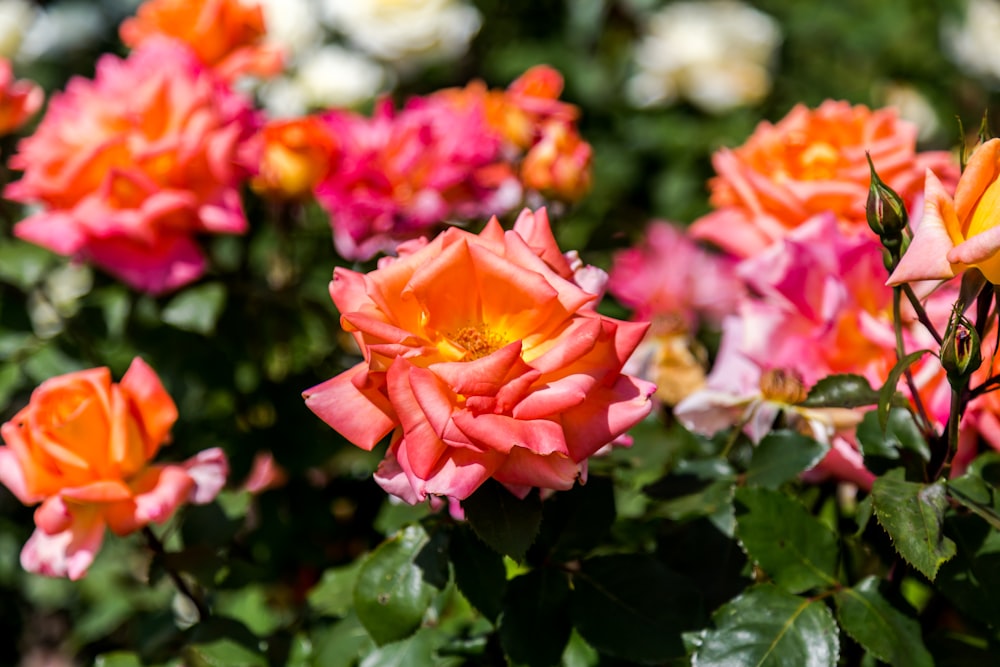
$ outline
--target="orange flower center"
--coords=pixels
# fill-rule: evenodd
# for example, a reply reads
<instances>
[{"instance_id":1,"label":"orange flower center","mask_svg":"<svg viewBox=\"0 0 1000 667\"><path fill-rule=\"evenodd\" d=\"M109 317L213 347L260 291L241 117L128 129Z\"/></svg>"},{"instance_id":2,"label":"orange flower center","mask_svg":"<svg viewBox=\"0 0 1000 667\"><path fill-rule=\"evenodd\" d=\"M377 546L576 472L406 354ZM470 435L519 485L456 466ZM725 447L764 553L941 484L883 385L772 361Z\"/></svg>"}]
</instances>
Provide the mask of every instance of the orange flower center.
<instances>
[{"instance_id":1,"label":"orange flower center","mask_svg":"<svg viewBox=\"0 0 1000 667\"><path fill-rule=\"evenodd\" d=\"M452 341L464 349L466 354L463 359L467 361L477 360L495 352L509 343L505 337L492 330L482 323L477 326L466 326L461 328L455 333L449 336Z\"/></svg>"},{"instance_id":2,"label":"orange flower center","mask_svg":"<svg viewBox=\"0 0 1000 667\"><path fill-rule=\"evenodd\" d=\"M777 369L772 369L763 373L759 382L760 392L765 399L778 403L793 405L800 403L807 397L808 393L799 374L793 370Z\"/></svg>"}]
</instances>

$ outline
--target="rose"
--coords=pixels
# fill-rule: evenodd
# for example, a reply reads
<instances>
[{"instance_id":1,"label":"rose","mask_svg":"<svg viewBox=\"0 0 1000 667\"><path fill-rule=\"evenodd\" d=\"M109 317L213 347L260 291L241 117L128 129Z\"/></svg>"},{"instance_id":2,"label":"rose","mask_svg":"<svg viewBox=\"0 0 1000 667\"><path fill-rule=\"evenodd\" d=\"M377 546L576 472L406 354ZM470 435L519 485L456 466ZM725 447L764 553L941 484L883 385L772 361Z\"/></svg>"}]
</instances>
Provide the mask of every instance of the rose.
<instances>
[{"instance_id":1,"label":"rose","mask_svg":"<svg viewBox=\"0 0 1000 667\"><path fill-rule=\"evenodd\" d=\"M137 357L119 383L113 383L107 367L68 373L45 381L34 390L29 403L0 428L5 446L0 446L0 481L25 505L41 503L35 514L36 530L21 552L21 563L27 571L76 579L83 576L101 545L105 526L122 536L153 522L163 522L184 502L207 503L215 497L224 483L228 465L221 449L209 449L182 464L150 465L151 460L166 441L178 412L154 371Z\"/></svg>"},{"instance_id":2,"label":"rose","mask_svg":"<svg viewBox=\"0 0 1000 667\"><path fill-rule=\"evenodd\" d=\"M977 267L989 281L995 284L1000 283L1000 229L998 225L997 208L1000 191L1000 139L992 139L975 148L959 180L952 198L936 176L931 171L926 175L924 215L916 229L912 241L887 282L892 285L913 281L951 278L971 267Z\"/></svg>"},{"instance_id":3,"label":"rose","mask_svg":"<svg viewBox=\"0 0 1000 667\"><path fill-rule=\"evenodd\" d=\"M893 109L870 110L864 106L829 100L813 110L797 104L778 124L761 123L747 142L737 149L721 149L712 160L718 176L710 181L711 201L716 210L693 223L691 235L712 242L740 257L753 257L817 214L832 213L846 233L868 233L865 209L870 173L866 158L868 152L882 180L899 193L909 209L920 195L925 171L929 168L950 183L959 175L953 160L947 152L915 152L917 128L899 119Z\"/></svg>"},{"instance_id":4,"label":"rose","mask_svg":"<svg viewBox=\"0 0 1000 667\"><path fill-rule=\"evenodd\" d=\"M311 196L313 190L329 171L337 156L337 141L319 116L307 116L299 119L269 121L260 133L263 144L259 174L250 182L253 189L263 195L279 199L302 199Z\"/></svg>"},{"instance_id":5,"label":"rose","mask_svg":"<svg viewBox=\"0 0 1000 667\"><path fill-rule=\"evenodd\" d=\"M147 41L165 37L181 41L193 49L202 63L211 68L223 79L232 80L238 75L247 73L268 77L281 71L283 58L280 49L264 42L266 31L263 11L259 3L239 0L148 0L139 7L136 17L125 19L120 28L120 35L123 42L131 48L137 48Z\"/></svg>"},{"instance_id":6,"label":"rose","mask_svg":"<svg viewBox=\"0 0 1000 667\"><path fill-rule=\"evenodd\" d=\"M398 259L383 260L377 270L365 275L337 268L330 289L344 328L352 333L364 355L363 362L304 393L308 407L356 446L369 450L392 431L390 448L376 474L376 481L390 493L414 504L432 494L463 500L491 476L519 494L532 488L567 489L586 472L586 459L650 413L653 385L622 374L620 370L642 337L649 324L617 321L596 313L595 296L573 283L573 269L556 245L544 210L522 212L512 231L504 232L495 217L478 236L453 227L430 242L415 241L401 247Z\"/></svg>"},{"instance_id":7,"label":"rose","mask_svg":"<svg viewBox=\"0 0 1000 667\"><path fill-rule=\"evenodd\" d=\"M21 141L9 165L25 171L21 180L7 186L4 195L12 200L42 204L42 210L15 225L14 235L62 254L88 259L134 287L158 294L195 280L204 270L204 258L193 237L198 233L243 233L247 227L238 187L256 161L248 153L257 122L249 102L233 92L200 64L189 50L177 42L157 41L144 46L124 61L109 55L100 59L94 81L74 78L63 93L54 96L35 134Z\"/></svg>"},{"instance_id":8,"label":"rose","mask_svg":"<svg viewBox=\"0 0 1000 667\"><path fill-rule=\"evenodd\" d=\"M30 81L14 79L10 62L4 58L0 57L0 136L16 130L24 124L42 105L44 94L40 87Z\"/></svg>"}]
</instances>

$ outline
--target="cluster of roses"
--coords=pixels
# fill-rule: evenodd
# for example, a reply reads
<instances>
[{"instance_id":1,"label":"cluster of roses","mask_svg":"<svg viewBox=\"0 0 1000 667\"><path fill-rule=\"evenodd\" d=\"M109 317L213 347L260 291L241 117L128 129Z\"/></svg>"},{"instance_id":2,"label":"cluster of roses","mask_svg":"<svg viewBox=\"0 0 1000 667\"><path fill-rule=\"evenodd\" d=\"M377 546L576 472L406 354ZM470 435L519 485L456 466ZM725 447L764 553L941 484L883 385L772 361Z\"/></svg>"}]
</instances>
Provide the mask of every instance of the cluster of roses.
<instances>
[{"instance_id":1,"label":"cluster of roses","mask_svg":"<svg viewBox=\"0 0 1000 667\"><path fill-rule=\"evenodd\" d=\"M777 124L762 123L742 148L720 150L712 159L718 175L709 183L714 210L683 231L664 222L652 224L642 245L616 255L608 290L654 326L628 369L658 382L658 396L690 430L710 435L735 424L757 443L779 419L830 445L830 452L809 476L831 475L869 489L875 477L864 466L856 438L861 410L807 408L800 405L815 382L834 374L857 374L877 388L885 384L898 358L894 322L898 316L904 351L941 351L940 339L918 320L918 313L906 302L894 316L892 286L910 282L934 331L946 331L960 289L953 276L974 265L992 282L998 280L996 228L993 221L1000 163L1000 140L980 144L961 173L957 158L946 152L916 152L916 129L888 109L874 110L831 100L812 110L799 105ZM882 245L866 219L870 174L866 153L883 181L900 195L916 232L887 285ZM994 393L982 393L967 405L951 470L958 475L977 452L979 436L1000 449L1000 407ZM899 388L910 393L933 427L941 430L951 414L951 388L937 354L928 354L913 367L913 385ZM704 323L722 328L719 352L707 377L694 335ZM993 363L985 363L974 378L979 382L993 375ZM712 254L695 244L705 240L723 252ZM983 358L992 358L987 342L996 336L983 336Z\"/></svg>"},{"instance_id":2,"label":"cluster of roses","mask_svg":"<svg viewBox=\"0 0 1000 667\"><path fill-rule=\"evenodd\" d=\"M205 233L240 234L248 229L239 189L247 180L263 194L287 200L313 194L331 213L337 248L351 260L399 248L368 276L338 268L330 292L364 356L362 363L306 393L308 406L354 443L369 450L391 431L391 448L375 479L391 493L413 503L431 494L461 501L491 476L521 496L534 487L565 490L586 475L586 459L648 414L653 385L620 372L648 327L601 316L596 310L607 275L558 249L544 209L524 212L507 233L494 218L479 236L453 227L429 242L421 236L449 219L481 217L510 210L529 195L574 200L588 189L590 148L576 133L577 109L558 100L563 79L551 68L535 67L502 92L477 83L410 101L398 112L383 103L371 119L336 109L301 119L268 122L231 83L242 74L266 75L281 69L281 56L266 44L261 9L239 0L149 0L120 29L123 42L133 49L125 60L107 54L98 62L94 80L76 78L52 98L35 132L20 142L8 165L24 174L3 190L7 199L34 205L34 212L14 226L14 235L78 260L89 261L137 289L156 294L178 288L201 276L207 265L196 236ZM167 520L184 502L209 503L219 492L229 471L223 449L211 449L179 464L152 464L178 416L176 406L153 369L137 357L118 384L105 367L48 379L33 392L29 403L1 428L0 481L35 512L36 531L21 553L26 570L77 579L86 573L108 528L121 535ZM0 132L18 128L41 104L41 92L32 83L14 82L6 65L0 71Z\"/></svg>"},{"instance_id":3,"label":"cluster of roses","mask_svg":"<svg viewBox=\"0 0 1000 667\"><path fill-rule=\"evenodd\" d=\"M561 74L546 66L536 66L514 81L507 90L489 90L478 80L464 88L448 89L410 100L398 111L388 99L378 105L372 118L343 110L331 110L302 118L270 122L262 131L265 143L260 175L252 182L258 191L280 198L315 197L331 216L337 253L351 260L367 260L381 252L392 252L400 241L424 235L450 220L474 220L510 212L534 192L553 200L576 201L589 189L591 149L576 131L577 108L558 100L563 84Z\"/></svg>"}]
</instances>

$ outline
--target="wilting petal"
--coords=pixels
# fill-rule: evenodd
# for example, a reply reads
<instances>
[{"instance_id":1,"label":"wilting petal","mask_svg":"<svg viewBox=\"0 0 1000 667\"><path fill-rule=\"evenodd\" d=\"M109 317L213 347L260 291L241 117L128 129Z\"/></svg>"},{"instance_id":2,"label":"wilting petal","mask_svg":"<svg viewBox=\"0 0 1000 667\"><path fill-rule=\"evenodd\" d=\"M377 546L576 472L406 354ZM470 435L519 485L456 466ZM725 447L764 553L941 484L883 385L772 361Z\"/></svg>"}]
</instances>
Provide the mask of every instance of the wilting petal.
<instances>
[{"instance_id":1,"label":"wilting petal","mask_svg":"<svg viewBox=\"0 0 1000 667\"><path fill-rule=\"evenodd\" d=\"M217 447L201 451L196 455L183 463L183 467L193 482L193 486L190 491L187 500L195 504L206 504L214 500L224 486L229 473L228 461L223 450Z\"/></svg>"}]
</instances>

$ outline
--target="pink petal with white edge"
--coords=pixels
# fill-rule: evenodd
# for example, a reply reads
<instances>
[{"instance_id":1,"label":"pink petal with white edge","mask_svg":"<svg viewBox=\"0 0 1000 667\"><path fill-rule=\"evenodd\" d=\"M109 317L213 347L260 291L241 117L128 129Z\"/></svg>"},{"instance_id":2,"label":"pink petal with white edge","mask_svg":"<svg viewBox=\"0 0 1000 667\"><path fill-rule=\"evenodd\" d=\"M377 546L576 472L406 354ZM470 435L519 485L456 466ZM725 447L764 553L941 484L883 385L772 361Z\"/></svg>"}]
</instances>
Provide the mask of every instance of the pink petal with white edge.
<instances>
[{"instance_id":1,"label":"pink petal with white edge","mask_svg":"<svg viewBox=\"0 0 1000 667\"><path fill-rule=\"evenodd\" d=\"M0 447L0 482L21 502L26 505L34 504L42 498L31 494L27 490L25 477L19 461L13 451L8 447Z\"/></svg>"},{"instance_id":2,"label":"pink petal with white edge","mask_svg":"<svg viewBox=\"0 0 1000 667\"><path fill-rule=\"evenodd\" d=\"M22 567L29 572L55 577L66 577L75 581L84 576L100 548L104 536L105 524L98 512L82 510L75 513L71 527L54 535L49 535L37 528L21 551L20 560Z\"/></svg>"},{"instance_id":3,"label":"pink petal with white edge","mask_svg":"<svg viewBox=\"0 0 1000 667\"><path fill-rule=\"evenodd\" d=\"M179 506L185 502L194 491L195 482L183 466L170 465L149 469L141 483L146 490L134 496L134 517L139 527L152 522L161 523L169 518Z\"/></svg>"},{"instance_id":4,"label":"pink petal with white edge","mask_svg":"<svg viewBox=\"0 0 1000 667\"><path fill-rule=\"evenodd\" d=\"M221 448L211 448L200 452L183 463L183 467L194 484L187 498L188 502L196 504L206 504L214 500L224 486L229 473L228 461L224 452Z\"/></svg>"},{"instance_id":5,"label":"pink petal with white edge","mask_svg":"<svg viewBox=\"0 0 1000 667\"><path fill-rule=\"evenodd\" d=\"M949 225L958 226L953 203L940 181L929 169L926 174L924 214L909 246L886 284L895 286L911 281L945 279L954 277L962 267L949 262L949 254L955 246L948 230Z\"/></svg>"},{"instance_id":6,"label":"pink petal with white edge","mask_svg":"<svg viewBox=\"0 0 1000 667\"><path fill-rule=\"evenodd\" d=\"M70 256L75 254L87 244L87 238L72 215L56 212L44 212L29 217L16 224L14 228L14 235L20 239L49 249L61 255Z\"/></svg>"}]
</instances>

